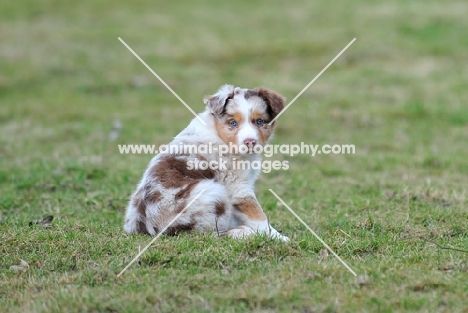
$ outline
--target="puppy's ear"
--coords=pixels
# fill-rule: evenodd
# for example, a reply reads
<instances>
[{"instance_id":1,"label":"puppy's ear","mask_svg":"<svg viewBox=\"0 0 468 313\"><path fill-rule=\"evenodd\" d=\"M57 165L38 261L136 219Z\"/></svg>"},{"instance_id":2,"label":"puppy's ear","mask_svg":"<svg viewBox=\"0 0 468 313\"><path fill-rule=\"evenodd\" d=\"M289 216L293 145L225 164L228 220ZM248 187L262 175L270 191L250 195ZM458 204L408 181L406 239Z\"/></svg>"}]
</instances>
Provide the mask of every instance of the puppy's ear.
<instances>
[{"instance_id":1,"label":"puppy's ear","mask_svg":"<svg viewBox=\"0 0 468 313\"><path fill-rule=\"evenodd\" d=\"M257 93L260 98L263 99L268 106L272 115L272 118L274 118L283 110L285 98L275 92L268 89L261 87L257 87L259 88L256 88Z\"/></svg>"},{"instance_id":2,"label":"puppy's ear","mask_svg":"<svg viewBox=\"0 0 468 313\"><path fill-rule=\"evenodd\" d=\"M225 84L227 85L225 85L221 86L217 92L213 95L209 96L207 96L203 99L205 104L210 110L213 114L221 114L224 110L226 104L227 104L228 100L233 98L234 96L234 86Z\"/></svg>"}]
</instances>

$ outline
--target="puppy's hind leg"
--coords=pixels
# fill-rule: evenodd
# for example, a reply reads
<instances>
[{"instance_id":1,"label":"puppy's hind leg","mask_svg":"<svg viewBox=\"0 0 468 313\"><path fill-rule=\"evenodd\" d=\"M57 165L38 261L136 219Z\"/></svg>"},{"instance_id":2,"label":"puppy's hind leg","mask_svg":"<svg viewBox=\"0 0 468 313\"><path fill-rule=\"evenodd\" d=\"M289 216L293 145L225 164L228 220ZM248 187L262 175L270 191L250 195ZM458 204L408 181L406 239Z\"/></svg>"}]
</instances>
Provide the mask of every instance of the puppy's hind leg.
<instances>
[{"instance_id":1,"label":"puppy's hind leg","mask_svg":"<svg viewBox=\"0 0 468 313\"><path fill-rule=\"evenodd\" d=\"M180 209L184 208L189 204L191 205L186 208L184 212L167 230L167 234L175 233L179 231L188 231L209 232L218 231L222 232L228 230L230 225L232 210L228 203L227 193L224 186L212 180L202 180L191 186L187 196L180 202L184 204ZM161 229L176 216L178 212L173 212L167 218L159 222Z\"/></svg>"},{"instance_id":2,"label":"puppy's hind leg","mask_svg":"<svg viewBox=\"0 0 468 313\"><path fill-rule=\"evenodd\" d=\"M133 194L129 203L126 210L126 214L125 218L124 229L128 234L136 233L149 234L146 227L146 204L143 198L143 191L139 190Z\"/></svg>"}]
</instances>

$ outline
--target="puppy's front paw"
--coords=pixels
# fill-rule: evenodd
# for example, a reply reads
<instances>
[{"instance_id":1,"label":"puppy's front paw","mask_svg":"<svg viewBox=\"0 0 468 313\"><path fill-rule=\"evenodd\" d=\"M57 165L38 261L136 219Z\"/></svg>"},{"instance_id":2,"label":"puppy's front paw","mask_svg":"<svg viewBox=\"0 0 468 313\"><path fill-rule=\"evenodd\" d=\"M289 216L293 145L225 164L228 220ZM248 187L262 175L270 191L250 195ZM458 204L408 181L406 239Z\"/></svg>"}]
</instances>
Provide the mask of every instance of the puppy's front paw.
<instances>
[{"instance_id":1,"label":"puppy's front paw","mask_svg":"<svg viewBox=\"0 0 468 313\"><path fill-rule=\"evenodd\" d=\"M270 237L276 239L280 240L284 242L288 242L291 240L286 236L282 235L277 231L275 229L271 229L270 233Z\"/></svg>"}]
</instances>

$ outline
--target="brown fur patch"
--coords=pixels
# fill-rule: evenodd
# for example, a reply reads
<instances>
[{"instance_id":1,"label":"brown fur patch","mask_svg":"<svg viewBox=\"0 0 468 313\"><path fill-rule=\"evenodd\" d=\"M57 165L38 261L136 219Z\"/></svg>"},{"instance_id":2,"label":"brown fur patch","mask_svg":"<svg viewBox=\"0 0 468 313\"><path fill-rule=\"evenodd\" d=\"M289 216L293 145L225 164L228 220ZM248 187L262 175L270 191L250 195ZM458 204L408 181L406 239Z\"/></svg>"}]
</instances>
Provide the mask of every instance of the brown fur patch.
<instances>
[{"instance_id":1,"label":"brown fur patch","mask_svg":"<svg viewBox=\"0 0 468 313\"><path fill-rule=\"evenodd\" d=\"M245 214L252 220L266 220L266 216L261 207L256 200L257 199L251 198L247 198L240 202L233 205L235 209Z\"/></svg>"},{"instance_id":2,"label":"brown fur patch","mask_svg":"<svg viewBox=\"0 0 468 313\"><path fill-rule=\"evenodd\" d=\"M271 135L273 131L273 127L267 124L271 121L269 114L268 116L268 113L257 110L254 110L251 115L252 123L258 127L259 129L259 140L262 145L266 143ZM263 119L264 121L263 125L260 126L255 123L259 119Z\"/></svg>"},{"instance_id":3,"label":"brown fur patch","mask_svg":"<svg viewBox=\"0 0 468 313\"><path fill-rule=\"evenodd\" d=\"M244 121L244 115L243 117L242 113L238 112L234 112L232 116L232 117L238 124L239 125L243 123Z\"/></svg>"},{"instance_id":4,"label":"brown fur patch","mask_svg":"<svg viewBox=\"0 0 468 313\"><path fill-rule=\"evenodd\" d=\"M266 122L267 121L269 116L265 113L267 112L263 112L256 110L254 110L251 115L252 122L256 122L257 119L262 119Z\"/></svg>"},{"instance_id":5,"label":"brown fur patch","mask_svg":"<svg viewBox=\"0 0 468 313\"><path fill-rule=\"evenodd\" d=\"M132 201L132 205L137 208L137 212L144 217L146 217L146 204L143 198L143 192L144 191L140 190L133 196Z\"/></svg>"},{"instance_id":6,"label":"brown fur patch","mask_svg":"<svg viewBox=\"0 0 468 313\"><path fill-rule=\"evenodd\" d=\"M259 137L260 140L259 140L262 145L266 143L268 140L272 133L272 128L270 127L266 127L264 128L260 128Z\"/></svg>"},{"instance_id":7,"label":"brown fur patch","mask_svg":"<svg viewBox=\"0 0 468 313\"><path fill-rule=\"evenodd\" d=\"M137 220L136 229L137 233L149 234L146 228L146 225L142 220L146 219L146 204L144 199L143 198L143 192L144 191L140 190L133 196L132 200L132 204L135 208L136 206L137 211L140 215L140 217L138 221Z\"/></svg>"},{"instance_id":8,"label":"brown fur patch","mask_svg":"<svg viewBox=\"0 0 468 313\"><path fill-rule=\"evenodd\" d=\"M260 87L256 89L259 97L263 99L268 106L273 118L275 117L283 110L284 106L284 98L280 95L273 91Z\"/></svg>"},{"instance_id":9,"label":"brown fur patch","mask_svg":"<svg viewBox=\"0 0 468 313\"><path fill-rule=\"evenodd\" d=\"M169 189L177 188L188 184L192 184L201 180L212 179L215 177L215 171L209 168L205 170L198 169L196 170L191 170L187 169L187 161L178 159L174 157L170 156L160 159L157 163L151 170L151 176L157 179L157 181L166 188Z\"/></svg>"},{"instance_id":10,"label":"brown fur patch","mask_svg":"<svg viewBox=\"0 0 468 313\"><path fill-rule=\"evenodd\" d=\"M215 211L217 216L221 216L221 215L225 214L226 211L225 204L221 202L217 202L215 205Z\"/></svg>"},{"instance_id":11,"label":"brown fur patch","mask_svg":"<svg viewBox=\"0 0 468 313\"><path fill-rule=\"evenodd\" d=\"M156 203L161 199L162 195L160 191L158 190L151 190L149 185L147 185L146 190L145 197L144 199L146 203Z\"/></svg>"},{"instance_id":12,"label":"brown fur patch","mask_svg":"<svg viewBox=\"0 0 468 313\"><path fill-rule=\"evenodd\" d=\"M146 225L143 221L137 221L137 233L145 234L149 234L147 230Z\"/></svg>"},{"instance_id":13,"label":"brown fur patch","mask_svg":"<svg viewBox=\"0 0 468 313\"><path fill-rule=\"evenodd\" d=\"M192 222L188 224L183 224L179 225L171 226L165 231L166 234L172 236L176 235L182 232L187 232L192 231L195 227L195 222Z\"/></svg>"},{"instance_id":14,"label":"brown fur patch","mask_svg":"<svg viewBox=\"0 0 468 313\"><path fill-rule=\"evenodd\" d=\"M191 183L190 183L185 187L180 190L175 196L175 201L182 200L180 199L185 199L189 198L190 195L192 190L193 190L198 183L199 182L193 182Z\"/></svg>"},{"instance_id":15,"label":"brown fur patch","mask_svg":"<svg viewBox=\"0 0 468 313\"><path fill-rule=\"evenodd\" d=\"M132 205L137 209L137 213L141 215L136 223L136 232L139 233L148 234L147 227L146 229L146 224L142 221L146 219L146 204L144 199L143 198L143 190L140 190L134 194L131 200L132 201Z\"/></svg>"},{"instance_id":16,"label":"brown fur patch","mask_svg":"<svg viewBox=\"0 0 468 313\"><path fill-rule=\"evenodd\" d=\"M234 128L229 125L228 126L228 122L225 117L219 118L215 117L215 126L218 136L226 143L232 143L236 144L236 136L238 128Z\"/></svg>"}]
</instances>

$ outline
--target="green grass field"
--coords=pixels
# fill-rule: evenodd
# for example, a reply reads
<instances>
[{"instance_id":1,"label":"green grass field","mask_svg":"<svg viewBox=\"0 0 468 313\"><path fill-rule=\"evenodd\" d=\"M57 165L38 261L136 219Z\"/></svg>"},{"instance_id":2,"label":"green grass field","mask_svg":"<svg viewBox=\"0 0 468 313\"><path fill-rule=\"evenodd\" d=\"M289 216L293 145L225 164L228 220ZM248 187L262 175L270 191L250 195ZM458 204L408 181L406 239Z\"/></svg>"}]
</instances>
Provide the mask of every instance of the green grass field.
<instances>
[{"instance_id":1,"label":"green grass field","mask_svg":"<svg viewBox=\"0 0 468 313\"><path fill-rule=\"evenodd\" d=\"M0 312L448 312L468 312L468 104L468 69L468 4L465 0L375 1L250 1L224 2L201 0L184 3L164 1L23 1L2 1L0 13ZM274 156L278 160L289 160L290 169L263 174L257 184L257 195L273 226L292 239L288 245L258 236L242 242L195 233L159 239L120 279L115 276L151 239L147 236L127 236L122 229L125 205L152 155L120 155L117 144L161 144L170 142L194 117L116 38L121 37L196 111L203 111L202 97L226 83L244 87L266 86L291 99L355 36L357 40L279 119L274 144L355 144L356 155ZM357 279L333 257L322 252L323 247L269 191L271 187L360 275ZM124 125L116 141L108 140L115 120ZM53 215L51 228L29 222ZM23 259L29 266L15 268Z\"/></svg>"}]
</instances>

